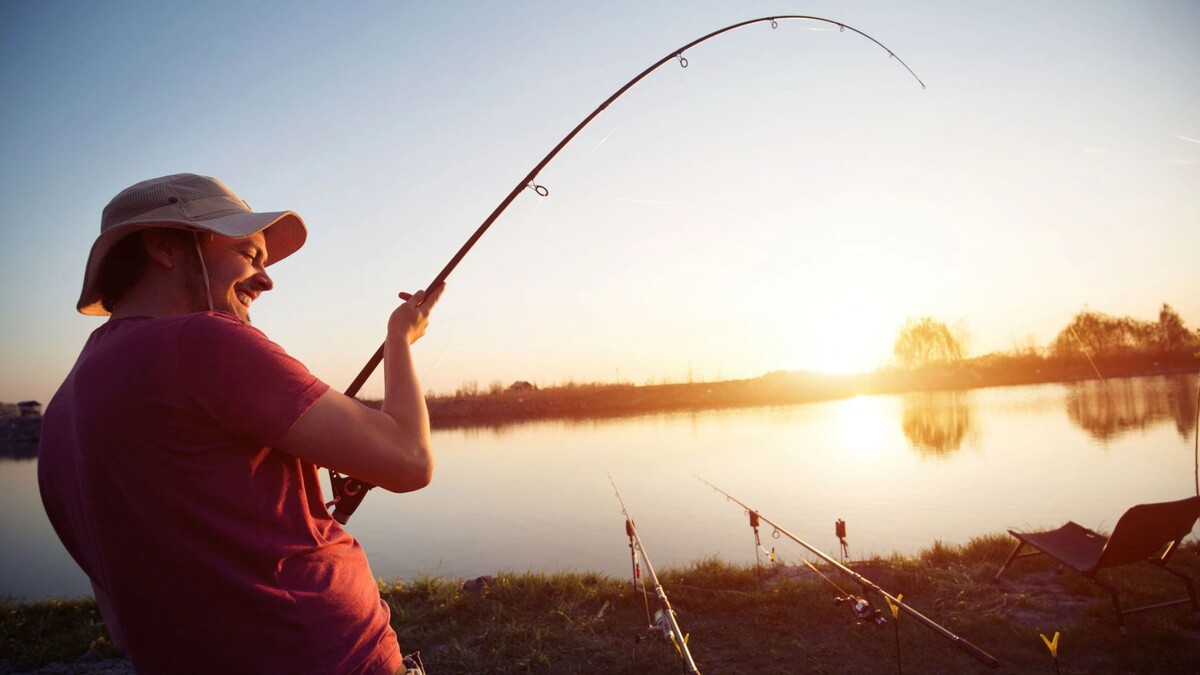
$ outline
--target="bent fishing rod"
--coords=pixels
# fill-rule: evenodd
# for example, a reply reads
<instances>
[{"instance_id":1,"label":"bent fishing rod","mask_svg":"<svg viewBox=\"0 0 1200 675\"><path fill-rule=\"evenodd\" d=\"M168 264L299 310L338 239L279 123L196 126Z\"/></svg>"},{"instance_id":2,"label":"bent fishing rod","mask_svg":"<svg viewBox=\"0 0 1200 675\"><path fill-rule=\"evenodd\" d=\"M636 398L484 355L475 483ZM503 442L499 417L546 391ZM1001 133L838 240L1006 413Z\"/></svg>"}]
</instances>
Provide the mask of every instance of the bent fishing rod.
<instances>
[{"instance_id":1,"label":"bent fishing rod","mask_svg":"<svg viewBox=\"0 0 1200 675\"><path fill-rule=\"evenodd\" d=\"M823 23L838 27L840 32L850 31L870 40L903 66L924 89L925 85L910 67L885 45L862 31L840 22L815 16L795 15L784 15L747 20L724 27L694 40L670 52L652 64L613 93L587 116L523 177L483 222L426 288L430 294L439 287L493 223L521 193L528 189L543 197L549 196L549 190L535 181L543 168L594 119L628 90L667 62L675 60L685 69L689 64L683 53L691 48L718 36L749 25L769 22L772 29L776 29L781 21L805 21ZM333 518L344 525L373 485L349 476L344 476L330 469L330 477L334 498L330 505L334 507ZM383 359L384 346L380 345L344 393L351 398L355 396Z\"/></svg>"},{"instance_id":2,"label":"bent fishing rod","mask_svg":"<svg viewBox=\"0 0 1200 675\"><path fill-rule=\"evenodd\" d=\"M660 608L655 614L655 622L649 626L651 631L661 631L662 635L671 641L679 653L685 672L699 675L699 671L690 653L687 643L688 638L679 627L675 613L658 578L637 532L636 527L610 474L609 479L621 506L621 513L626 517L625 526L626 533L629 538L635 588L640 575L637 560L639 556L644 563L651 579Z\"/></svg>"},{"instance_id":3,"label":"bent fishing rod","mask_svg":"<svg viewBox=\"0 0 1200 675\"><path fill-rule=\"evenodd\" d=\"M742 507L750 515L752 526L757 527L757 521L761 520L772 526L779 533L787 537L842 572L848 575L865 588L869 588L884 597L892 605L906 612L918 621L952 643L961 650L985 665L994 669L999 666L998 660L978 647L958 636L901 601L900 597L891 595L873 582L804 541L715 485L700 477L695 477L730 501ZM856 616L861 610L855 605ZM849 600L861 600L855 598Z\"/></svg>"}]
</instances>

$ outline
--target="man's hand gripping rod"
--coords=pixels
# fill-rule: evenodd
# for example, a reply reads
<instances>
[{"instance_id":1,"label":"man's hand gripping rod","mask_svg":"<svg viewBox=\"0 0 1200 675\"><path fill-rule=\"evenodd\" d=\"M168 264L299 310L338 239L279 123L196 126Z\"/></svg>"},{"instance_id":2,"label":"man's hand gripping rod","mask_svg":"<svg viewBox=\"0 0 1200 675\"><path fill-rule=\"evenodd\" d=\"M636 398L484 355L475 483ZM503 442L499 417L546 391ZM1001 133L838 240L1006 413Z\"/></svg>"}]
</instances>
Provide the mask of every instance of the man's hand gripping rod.
<instances>
[{"instance_id":1,"label":"man's hand gripping rod","mask_svg":"<svg viewBox=\"0 0 1200 675\"><path fill-rule=\"evenodd\" d=\"M362 480L329 469L330 480L334 499L326 505L333 507L332 517L339 523L344 525L360 504L368 491L375 486ZM361 371L344 393L347 397L354 397L368 378L382 361L385 345L381 344ZM426 293L423 297L428 298L443 284L445 278L466 252L467 246L448 264L429 286L430 293ZM423 299L417 306L425 304ZM409 297L403 293L401 297Z\"/></svg>"}]
</instances>

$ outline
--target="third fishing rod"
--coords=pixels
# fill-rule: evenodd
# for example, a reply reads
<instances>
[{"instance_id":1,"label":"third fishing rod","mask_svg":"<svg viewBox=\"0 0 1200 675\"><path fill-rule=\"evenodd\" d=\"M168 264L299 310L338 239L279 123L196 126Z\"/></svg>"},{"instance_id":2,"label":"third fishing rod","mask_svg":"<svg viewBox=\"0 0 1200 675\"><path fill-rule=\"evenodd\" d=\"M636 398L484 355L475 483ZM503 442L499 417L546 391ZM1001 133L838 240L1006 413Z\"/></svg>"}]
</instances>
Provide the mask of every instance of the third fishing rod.
<instances>
[{"instance_id":1,"label":"third fishing rod","mask_svg":"<svg viewBox=\"0 0 1200 675\"><path fill-rule=\"evenodd\" d=\"M751 517L752 526L756 527L759 520L770 525L778 532L806 549L840 571L848 575L866 589L871 589L885 598L891 604L910 615L923 625L929 628L981 663L993 669L998 667L999 663L995 658L978 647L958 636L901 601L899 597L891 595L873 582L804 541L715 485L698 476L699 480L731 501L742 507Z\"/></svg>"},{"instance_id":2,"label":"third fishing rod","mask_svg":"<svg viewBox=\"0 0 1200 675\"><path fill-rule=\"evenodd\" d=\"M670 604L665 591L658 578L637 532L635 523L629 513L611 475L608 477L621 506L621 512L626 518L625 527L629 542L635 584L640 577L638 561L639 556L644 563L651 579L660 608L655 614L655 623L650 625L651 631L661 631L662 635L670 640L677 649L681 658L685 672L699 675L699 671L688 648L687 637L679 627L675 613Z\"/></svg>"},{"instance_id":3,"label":"third fishing rod","mask_svg":"<svg viewBox=\"0 0 1200 675\"><path fill-rule=\"evenodd\" d=\"M528 188L544 198L550 193L545 187L536 183L536 178L546 165L594 119L624 93L664 64L675 61L683 68L689 66L684 54L687 50L718 36L753 24L768 23L773 30L785 21L815 22L835 26L843 33L847 31L865 38L885 51L889 57L903 66L924 89L925 85L909 66L885 45L862 31L841 22L815 16L799 15L777 15L742 21L716 30L669 52L626 83L607 98L556 144L554 148L524 176L475 231L426 289L431 294L443 283L451 272L505 209ZM344 525L372 486L364 481L329 470L334 499L330 504L333 508L333 518ZM344 393L351 397L355 396L383 359L383 345L372 356Z\"/></svg>"}]
</instances>

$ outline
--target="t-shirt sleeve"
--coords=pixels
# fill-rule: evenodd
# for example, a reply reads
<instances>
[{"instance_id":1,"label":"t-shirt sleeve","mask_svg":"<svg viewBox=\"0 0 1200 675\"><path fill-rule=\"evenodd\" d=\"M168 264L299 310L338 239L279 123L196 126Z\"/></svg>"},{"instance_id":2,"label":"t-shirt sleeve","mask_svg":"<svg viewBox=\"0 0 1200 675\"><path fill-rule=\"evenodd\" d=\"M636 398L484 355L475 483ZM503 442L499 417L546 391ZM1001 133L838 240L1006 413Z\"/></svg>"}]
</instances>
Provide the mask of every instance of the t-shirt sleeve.
<instances>
[{"instance_id":1,"label":"t-shirt sleeve","mask_svg":"<svg viewBox=\"0 0 1200 675\"><path fill-rule=\"evenodd\" d=\"M179 368L182 380L190 387L196 408L209 417L214 424L259 446L273 447L305 412L328 390L329 386L310 373L306 367L265 336L261 331L230 316L217 313L201 313L185 323L179 339Z\"/></svg>"}]
</instances>

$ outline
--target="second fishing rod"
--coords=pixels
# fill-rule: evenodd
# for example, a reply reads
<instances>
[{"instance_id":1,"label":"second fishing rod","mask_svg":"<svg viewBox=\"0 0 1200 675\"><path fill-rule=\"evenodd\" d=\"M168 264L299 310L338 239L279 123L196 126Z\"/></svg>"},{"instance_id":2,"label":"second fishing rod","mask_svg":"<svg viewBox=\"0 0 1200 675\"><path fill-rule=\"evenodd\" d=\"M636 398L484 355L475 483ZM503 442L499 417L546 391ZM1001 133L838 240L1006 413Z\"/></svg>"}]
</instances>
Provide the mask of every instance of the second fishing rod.
<instances>
[{"instance_id":1,"label":"second fishing rod","mask_svg":"<svg viewBox=\"0 0 1200 675\"><path fill-rule=\"evenodd\" d=\"M865 589L870 589L885 598L891 604L914 618L921 624L929 628L984 665L994 669L999 666L999 660L968 641L956 635L911 607L902 602L898 596L894 596L870 580L790 532L715 485L696 475L697 479L742 508L751 515L752 524L760 520L770 525L780 534L787 537L841 572L849 576Z\"/></svg>"}]
</instances>

